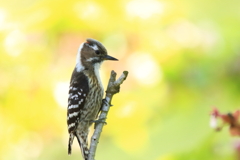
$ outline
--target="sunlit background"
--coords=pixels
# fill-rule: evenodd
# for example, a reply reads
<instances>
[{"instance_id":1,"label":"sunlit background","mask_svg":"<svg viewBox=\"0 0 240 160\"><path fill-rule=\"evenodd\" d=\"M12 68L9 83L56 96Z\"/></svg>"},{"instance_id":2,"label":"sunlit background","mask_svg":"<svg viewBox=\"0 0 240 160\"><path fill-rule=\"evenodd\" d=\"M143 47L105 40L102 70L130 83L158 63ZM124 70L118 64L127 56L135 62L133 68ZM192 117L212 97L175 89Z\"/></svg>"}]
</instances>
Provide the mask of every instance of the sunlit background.
<instances>
[{"instance_id":1,"label":"sunlit background","mask_svg":"<svg viewBox=\"0 0 240 160\"><path fill-rule=\"evenodd\" d=\"M101 76L106 87L111 70L115 70L119 77L124 70L129 71L129 76L121 87L121 92L113 97L113 106L110 111L97 151L96 160L235 160L237 155L236 146L239 140L230 136L226 127L222 132L216 133L209 126L209 114L212 106L216 106L223 112L230 112L240 107L240 0L209 1L205 0L116 0L112 1L102 0L70 0L66 1L60 0L6 0L0 2L0 160L81 160L80 150L75 140L72 157L67 155L67 147L68 137L66 121L66 114L69 80L75 64L75 58L79 45L90 37L98 40L104 44L111 56L118 58L118 62L105 62L101 69Z\"/></svg>"}]
</instances>

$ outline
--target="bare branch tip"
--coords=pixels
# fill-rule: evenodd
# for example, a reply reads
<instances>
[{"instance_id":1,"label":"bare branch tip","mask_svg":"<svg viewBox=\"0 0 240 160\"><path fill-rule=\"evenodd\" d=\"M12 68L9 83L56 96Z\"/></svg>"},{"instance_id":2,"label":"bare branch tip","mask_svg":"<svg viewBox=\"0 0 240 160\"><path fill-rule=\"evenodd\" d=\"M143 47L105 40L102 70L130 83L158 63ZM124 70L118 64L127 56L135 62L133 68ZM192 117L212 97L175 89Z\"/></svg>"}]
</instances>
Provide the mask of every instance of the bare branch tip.
<instances>
[{"instance_id":1,"label":"bare branch tip","mask_svg":"<svg viewBox=\"0 0 240 160\"><path fill-rule=\"evenodd\" d=\"M116 75L116 73L113 69L111 72L111 75Z\"/></svg>"},{"instance_id":2,"label":"bare branch tip","mask_svg":"<svg viewBox=\"0 0 240 160\"><path fill-rule=\"evenodd\" d=\"M112 69L110 77L110 81L113 82L116 80L116 75L117 75L115 71L113 70Z\"/></svg>"},{"instance_id":3,"label":"bare branch tip","mask_svg":"<svg viewBox=\"0 0 240 160\"><path fill-rule=\"evenodd\" d=\"M123 71L123 73L125 76L126 79L127 77L129 72L127 71Z\"/></svg>"}]
</instances>

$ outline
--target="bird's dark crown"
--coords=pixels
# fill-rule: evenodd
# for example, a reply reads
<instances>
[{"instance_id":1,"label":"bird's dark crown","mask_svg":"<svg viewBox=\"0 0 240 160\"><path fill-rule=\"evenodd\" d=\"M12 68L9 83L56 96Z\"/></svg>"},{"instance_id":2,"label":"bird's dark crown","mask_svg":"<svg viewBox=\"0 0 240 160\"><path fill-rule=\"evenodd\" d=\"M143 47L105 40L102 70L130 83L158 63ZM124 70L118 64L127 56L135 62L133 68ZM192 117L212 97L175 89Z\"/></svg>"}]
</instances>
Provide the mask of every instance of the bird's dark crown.
<instances>
[{"instance_id":1,"label":"bird's dark crown","mask_svg":"<svg viewBox=\"0 0 240 160\"><path fill-rule=\"evenodd\" d=\"M86 42L84 43L83 44L82 48L80 52L81 52L81 58L82 62L86 64L86 63L91 64L100 63L104 61L105 60L117 60L117 59L108 55L107 52L106 48L98 41L93 39L88 38Z\"/></svg>"},{"instance_id":2,"label":"bird's dark crown","mask_svg":"<svg viewBox=\"0 0 240 160\"><path fill-rule=\"evenodd\" d=\"M95 52L99 52L96 54L107 54L107 51L105 47L98 41L94 39L88 38L85 43L85 44L90 45L88 46L95 50Z\"/></svg>"}]
</instances>

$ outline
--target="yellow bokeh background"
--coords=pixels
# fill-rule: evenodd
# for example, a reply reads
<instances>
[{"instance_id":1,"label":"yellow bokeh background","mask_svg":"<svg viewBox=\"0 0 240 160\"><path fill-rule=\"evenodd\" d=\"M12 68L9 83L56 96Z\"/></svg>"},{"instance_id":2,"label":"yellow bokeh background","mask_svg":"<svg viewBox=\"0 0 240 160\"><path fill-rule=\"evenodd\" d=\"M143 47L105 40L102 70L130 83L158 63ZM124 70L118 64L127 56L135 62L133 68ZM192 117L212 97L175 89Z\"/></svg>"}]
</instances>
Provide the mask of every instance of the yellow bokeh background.
<instances>
[{"instance_id":1,"label":"yellow bokeh background","mask_svg":"<svg viewBox=\"0 0 240 160\"><path fill-rule=\"evenodd\" d=\"M115 70L119 77L124 70L130 71L126 81L121 85L121 92L113 97L113 106L108 114L107 124L104 128L96 154L96 160L188 160L192 159L217 160L226 160L237 159L236 145L239 140L230 136L226 127L219 133L214 132L209 126L209 114L213 106L217 106L222 112L230 112L240 108L240 82L240 1L234 0L209 1L203 0L190 1L162 0L117 0L113 1L101 0L65 0L18 0L8 1L0 1L0 141L0 160L24 160L81 159L81 154L77 142L74 143L72 156L67 156L67 149L68 137L66 119L66 113L69 82L72 71L75 66L75 60L78 47L87 38L94 38L103 43L111 56L118 58L118 62L105 62L101 68L101 75L105 88L111 71Z\"/></svg>"}]
</instances>

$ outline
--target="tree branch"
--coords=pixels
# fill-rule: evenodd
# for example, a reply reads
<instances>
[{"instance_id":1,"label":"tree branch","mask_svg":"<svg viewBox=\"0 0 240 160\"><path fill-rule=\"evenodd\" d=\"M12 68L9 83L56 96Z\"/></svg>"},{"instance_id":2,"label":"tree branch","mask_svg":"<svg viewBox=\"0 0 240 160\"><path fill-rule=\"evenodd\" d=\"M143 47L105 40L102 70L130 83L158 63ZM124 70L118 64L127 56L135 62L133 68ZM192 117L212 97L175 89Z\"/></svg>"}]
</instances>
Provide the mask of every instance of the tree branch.
<instances>
[{"instance_id":1,"label":"tree branch","mask_svg":"<svg viewBox=\"0 0 240 160\"><path fill-rule=\"evenodd\" d=\"M108 84L108 87L107 87L105 99L102 104L101 112L97 121L101 122L99 123L95 123L95 127L94 125L95 130L92 137L91 138L90 148L89 151L88 160L94 160L95 155L100 136L104 125L104 123L100 121L105 121L107 117L108 112L110 108L113 95L119 92L120 90L120 86L127 77L128 73L128 71L124 71L122 75L116 80L116 72L112 71L110 77Z\"/></svg>"}]
</instances>

